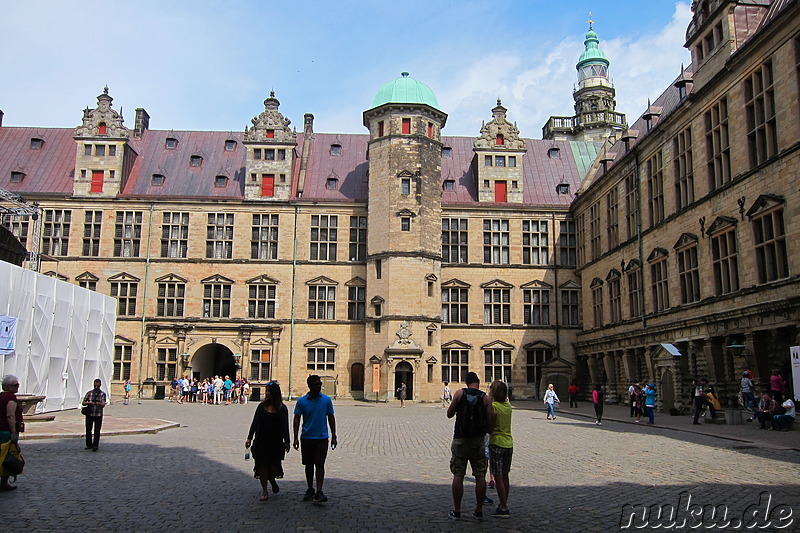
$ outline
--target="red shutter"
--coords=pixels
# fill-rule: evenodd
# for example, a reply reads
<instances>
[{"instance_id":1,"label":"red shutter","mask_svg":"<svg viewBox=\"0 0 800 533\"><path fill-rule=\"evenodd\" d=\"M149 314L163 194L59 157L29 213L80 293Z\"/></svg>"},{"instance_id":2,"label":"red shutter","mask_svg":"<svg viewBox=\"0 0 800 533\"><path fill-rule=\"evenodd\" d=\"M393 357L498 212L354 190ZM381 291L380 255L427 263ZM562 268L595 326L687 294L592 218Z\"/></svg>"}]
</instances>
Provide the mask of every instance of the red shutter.
<instances>
[{"instance_id":1,"label":"red shutter","mask_svg":"<svg viewBox=\"0 0 800 533\"><path fill-rule=\"evenodd\" d=\"M507 202L507 183L504 181L496 181L495 184L495 202L501 203Z\"/></svg>"},{"instance_id":2,"label":"red shutter","mask_svg":"<svg viewBox=\"0 0 800 533\"><path fill-rule=\"evenodd\" d=\"M266 138L273 138L275 137L275 133L274 129L268 129L266 132Z\"/></svg>"},{"instance_id":3,"label":"red shutter","mask_svg":"<svg viewBox=\"0 0 800 533\"><path fill-rule=\"evenodd\" d=\"M104 171L100 170L93 170L92 173L91 187L90 192L103 192L104 176Z\"/></svg>"},{"instance_id":4,"label":"red shutter","mask_svg":"<svg viewBox=\"0 0 800 533\"><path fill-rule=\"evenodd\" d=\"M379 121L378 126L378 136L380 137L384 136L384 123L383 121Z\"/></svg>"},{"instance_id":5,"label":"red shutter","mask_svg":"<svg viewBox=\"0 0 800 533\"><path fill-rule=\"evenodd\" d=\"M504 138L502 134L498 134L496 137L496 145L504 145Z\"/></svg>"},{"instance_id":6,"label":"red shutter","mask_svg":"<svg viewBox=\"0 0 800 533\"><path fill-rule=\"evenodd\" d=\"M274 174L263 174L262 177L262 197L274 197Z\"/></svg>"},{"instance_id":7,"label":"red shutter","mask_svg":"<svg viewBox=\"0 0 800 533\"><path fill-rule=\"evenodd\" d=\"M105 123L100 123L98 126L98 134L102 135L107 134L107 127Z\"/></svg>"},{"instance_id":8,"label":"red shutter","mask_svg":"<svg viewBox=\"0 0 800 533\"><path fill-rule=\"evenodd\" d=\"M401 133L404 134L410 134L411 132L411 119L409 118L405 118L403 119L402 120L402 129Z\"/></svg>"},{"instance_id":9,"label":"red shutter","mask_svg":"<svg viewBox=\"0 0 800 533\"><path fill-rule=\"evenodd\" d=\"M432 123L428 123L427 130L427 135L429 138L433 138L433 125Z\"/></svg>"}]
</instances>

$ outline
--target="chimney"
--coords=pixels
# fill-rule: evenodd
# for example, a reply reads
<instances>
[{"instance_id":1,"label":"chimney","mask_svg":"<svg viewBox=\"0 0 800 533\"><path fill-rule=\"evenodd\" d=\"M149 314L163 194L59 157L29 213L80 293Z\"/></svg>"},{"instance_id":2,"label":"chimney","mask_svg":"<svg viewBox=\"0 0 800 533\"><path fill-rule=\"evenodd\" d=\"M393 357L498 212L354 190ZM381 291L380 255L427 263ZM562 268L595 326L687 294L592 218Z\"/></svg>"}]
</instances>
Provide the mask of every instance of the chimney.
<instances>
[{"instance_id":1,"label":"chimney","mask_svg":"<svg viewBox=\"0 0 800 533\"><path fill-rule=\"evenodd\" d=\"M142 108L136 108L135 113L134 136L136 138L141 138L144 132L149 129L149 121L150 117L148 113Z\"/></svg>"},{"instance_id":2,"label":"chimney","mask_svg":"<svg viewBox=\"0 0 800 533\"><path fill-rule=\"evenodd\" d=\"M301 157L299 177L297 191L298 197L301 197L304 190L305 181L307 169L311 148L311 142L313 134L313 124L314 116L310 113L306 113L304 116L304 139Z\"/></svg>"}]
</instances>

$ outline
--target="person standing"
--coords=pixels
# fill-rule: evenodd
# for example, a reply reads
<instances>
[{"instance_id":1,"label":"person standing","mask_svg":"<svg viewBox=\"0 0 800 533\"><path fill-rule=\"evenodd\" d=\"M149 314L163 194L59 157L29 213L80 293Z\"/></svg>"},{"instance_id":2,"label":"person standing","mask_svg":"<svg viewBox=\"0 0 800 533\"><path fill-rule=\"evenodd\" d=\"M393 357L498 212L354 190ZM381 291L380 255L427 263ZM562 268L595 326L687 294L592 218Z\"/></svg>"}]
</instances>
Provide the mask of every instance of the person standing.
<instances>
[{"instance_id":1,"label":"person standing","mask_svg":"<svg viewBox=\"0 0 800 533\"><path fill-rule=\"evenodd\" d=\"M17 400L16 394L19 390L20 383L18 378L15 375L9 374L2 378L2 393L0 393L0 445L11 441L18 442L23 423L22 406ZM9 484L9 476L3 474L0 478L0 491L10 491L15 490L18 486Z\"/></svg>"},{"instance_id":2,"label":"person standing","mask_svg":"<svg viewBox=\"0 0 800 533\"><path fill-rule=\"evenodd\" d=\"M755 397L755 392L753 383L750 376L750 372L746 370L743 374L743 376L740 382L740 390L742 398L743 407L752 413L757 409L757 403Z\"/></svg>"},{"instance_id":3,"label":"person standing","mask_svg":"<svg viewBox=\"0 0 800 533\"><path fill-rule=\"evenodd\" d=\"M451 403L452 397L451 391L449 386L449 382L445 381L444 384L442 400L442 408L444 409L448 407Z\"/></svg>"},{"instance_id":4,"label":"person standing","mask_svg":"<svg viewBox=\"0 0 800 533\"><path fill-rule=\"evenodd\" d=\"M715 408L708 399L705 388L708 384L708 380L704 378L698 381L693 379L693 400L695 405L695 409L693 421L693 425L699 425L699 417L704 406L709 406L711 413L711 418L713 419L715 415Z\"/></svg>"},{"instance_id":5,"label":"person standing","mask_svg":"<svg viewBox=\"0 0 800 533\"><path fill-rule=\"evenodd\" d=\"M645 408L648 418L648 424L654 424L654 413L656 402L656 393L654 384L650 383L645 386L644 391L644 402Z\"/></svg>"},{"instance_id":6,"label":"person standing","mask_svg":"<svg viewBox=\"0 0 800 533\"><path fill-rule=\"evenodd\" d=\"M124 387L125 392L123 405L127 405L129 404L131 388L132 388L130 379L126 379Z\"/></svg>"},{"instance_id":7,"label":"person standing","mask_svg":"<svg viewBox=\"0 0 800 533\"><path fill-rule=\"evenodd\" d=\"M398 397L400 401L400 408L405 407L405 402L407 395L407 387L405 382L403 381L398 389L397 388Z\"/></svg>"},{"instance_id":8,"label":"person standing","mask_svg":"<svg viewBox=\"0 0 800 533\"><path fill-rule=\"evenodd\" d=\"M578 407L577 400L577 395L579 391L579 388L576 383L573 382L568 389L568 393L570 405L571 409L572 407L576 408Z\"/></svg>"},{"instance_id":9,"label":"person standing","mask_svg":"<svg viewBox=\"0 0 800 533\"><path fill-rule=\"evenodd\" d=\"M224 382L219 375L215 375L213 383L213 404L218 405L220 404L222 399Z\"/></svg>"},{"instance_id":10,"label":"person standing","mask_svg":"<svg viewBox=\"0 0 800 533\"><path fill-rule=\"evenodd\" d=\"M638 384L633 383L628 387L628 392L630 412L630 417L634 417L636 414L636 400Z\"/></svg>"},{"instance_id":11,"label":"person standing","mask_svg":"<svg viewBox=\"0 0 800 533\"><path fill-rule=\"evenodd\" d=\"M468 372L465 382L466 387L456 391L446 413L448 418L456 417L454 428L454 435L451 446L450 468L453 478L451 486L454 506L447 516L455 521L461 519L461 505L464 489L463 485L468 462L471 466L475 480L476 506L472 516L479 520L483 518L482 510L486 491L486 479L487 461L484 444L484 437L494 425L494 413L489 396L480 390L479 378L475 372Z\"/></svg>"},{"instance_id":12,"label":"person standing","mask_svg":"<svg viewBox=\"0 0 800 533\"><path fill-rule=\"evenodd\" d=\"M601 384L596 384L592 393L592 398L594 406L596 417L596 425L600 426L602 420L604 404L604 395Z\"/></svg>"},{"instance_id":13,"label":"person standing","mask_svg":"<svg viewBox=\"0 0 800 533\"><path fill-rule=\"evenodd\" d=\"M96 453L98 449L103 417L103 410L107 403L107 398L106 393L101 390L101 379L94 379L94 389L87 392L83 400L82 404L88 407L88 411L85 417L86 439L86 450L92 449Z\"/></svg>"},{"instance_id":14,"label":"person standing","mask_svg":"<svg viewBox=\"0 0 800 533\"><path fill-rule=\"evenodd\" d=\"M233 384L233 382L227 374L223 383L223 393L226 406L231 404L231 399Z\"/></svg>"},{"instance_id":15,"label":"person standing","mask_svg":"<svg viewBox=\"0 0 800 533\"><path fill-rule=\"evenodd\" d=\"M546 406L547 410L547 420L555 420L556 418L555 414L556 404L560 402L559 398L554 390L554 385L549 383L547 391L545 391L543 401Z\"/></svg>"},{"instance_id":16,"label":"person standing","mask_svg":"<svg viewBox=\"0 0 800 533\"><path fill-rule=\"evenodd\" d=\"M283 401L280 387L277 382L270 382L266 390L265 399L258 405L253 418L245 445L245 449L251 449L254 462L255 477L259 479L262 487L261 502L269 499L268 489L270 484L274 495L280 491L275 479L282 479L284 474L281 463L286 453L290 451L290 444L288 410Z\"/></svg>"},{"instance_id":17,"label":"person standing","mask_svg":"<svg viewBox=\"0 0 800 533\"><path fill-rule=\"evenodd\" d=\"M785 383L781 375L779 370L775 369L772 373L770 380L770 391L771 391L773 400L778 404L782 404L783 395L783 391Z\"/></svg>"},{"instance_id":18,"label":"person standing","mask_svg":"<svg viewBox=\"0 0 800 533\"><path fill-rule=\"evenodd\" d=\"M640 422L644 409L645 395L643 390L640 385L636 383L632 385L634 389L633 395L634 401L634 414L636 418L635 422Z\"/></svg>"},{"instance_id":19,"label":"person standing","mask_svg":"<svg viewBox=\"0 0 800 533\"><path fill-rule=\"evenodd\" d=\"M311 501L319 503L329 501L323 492L324 475L328 446L328 424L330 428L330 439L331 449L335 449L337 442L335 417L331 399L326 395L321 393L322 385L321 378L317 375L310 375L307 379L309 391L306 395L298 399L294 411L294 419L293 423L294 437L293 445L296 450L301 446L302 463L305 467L307 490L302 501ZM301 417L303 430L300 439L298 439ZM314 480L316 472L316 492L314 488Z\"/></svg>"},{"instance_id":20,"label":"person standing","mask_svg":"<svg viewBox=\"0 0 800 533\"><path fill-rule=\"evenodd\" d=\"M495 482L495 486L500 503L491 516L502 518L509 518L508 497L510 485L509 476L513 453L513 440L511 430L512 409L508 397L508 387L503 381L495 380L490 387L490 394L495 421L490 436L489 446L490 456L490 470Z\"/></svg>"}]
</instances>

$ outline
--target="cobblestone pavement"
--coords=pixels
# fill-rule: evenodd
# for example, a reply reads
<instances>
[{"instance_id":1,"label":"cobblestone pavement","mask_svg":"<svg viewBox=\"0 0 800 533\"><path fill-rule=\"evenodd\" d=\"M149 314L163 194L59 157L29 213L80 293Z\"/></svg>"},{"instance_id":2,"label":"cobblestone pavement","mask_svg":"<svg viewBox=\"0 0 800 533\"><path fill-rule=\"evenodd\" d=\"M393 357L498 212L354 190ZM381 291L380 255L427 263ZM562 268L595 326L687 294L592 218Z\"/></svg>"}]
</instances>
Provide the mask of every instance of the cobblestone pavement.
<instances>
[{"instance_id":1,"label":"cobblestone pavement","mask_svg":"<svg viewBox=\"0 0 800 533\"><path fill-rule=\"evenodd\" d=\"M401 409L395 405L336 402L339 446L328 455L325 490L331 501L323 505L301 502L305 486L299 453L292 449L284 464L286 475L279 494L259 503L259 485L251 473L252 463L244 461L243 444L255 405L213 406L147 401L139 405L111 405L106 409L107 427L126 425L146 431L145 419L160 427L164 421L178 422L180 427L155 433L103 436L98 453L84 451L83 440L72 438L25 439L21 444L28 464L16 491L0 494L0 523L3 531L189 531L330 531L385 532L482 530L540 532L618 531L624 504L677 505L684 490L692 495L692 503L726 505L730 517L740 517L747 507L758 503L762 490L772 494L772 503L791 505L792 523L784 531L800 531L800 454L793 440L778 440L797 433L758 432L747 426L735 430L760 438L757 442L607 420L600 428L586 417L587 407L548 422L536 405L522 402L513 415L514 452L510 497L511 519L490 518L494 506L486 505L483 523L466 518L454 523L445 516L452 506L448 462L453 423L438 406L421 404ZM467 516L475 504L473 485L468 477L462 511ZM80 420L77 411L57 414L62 424ZM606 410L608 416L625 414L620 407ZM690 424L688 417L680 417L680 424Z\"/></svg>"}]
</instances>

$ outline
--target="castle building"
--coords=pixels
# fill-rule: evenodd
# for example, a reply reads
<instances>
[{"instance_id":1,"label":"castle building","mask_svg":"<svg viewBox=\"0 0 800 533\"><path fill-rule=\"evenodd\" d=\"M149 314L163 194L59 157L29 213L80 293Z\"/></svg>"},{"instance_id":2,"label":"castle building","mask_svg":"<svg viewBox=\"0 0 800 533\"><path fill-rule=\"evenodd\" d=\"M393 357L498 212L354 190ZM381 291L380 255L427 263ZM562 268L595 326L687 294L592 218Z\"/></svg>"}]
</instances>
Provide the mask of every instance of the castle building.
<instances>
[{"instance_id":1,"label":"castle building","mask_svg":"<svg viewBox=\"0 0 800 533\"><path fill-rule=\"evenodd\" d=\"M468 371L510 383L513 398L538 397L549 382L564 394L569 383L605 385L609 401L622 400L630 380L656 382L661 406L668 409L686 397L689 378L706 374L728 397L737 391L739 372L748 367L762 382L774 366L787 372L788 346L798 344L799 260L792 257L800 225L796 186L799 140L800 4L797 0L693 2L694 17L686 35L693 62L629 129L616 106L606 58L591 25L578 64L574 117L550 117L542 139L524 138L499 99L471 138L442 135L448 118L431 89L407 73L381 86L363 116L366 134L316 133L313 114L305 114L301 132L292 128L273 92L245 132L150 130L150 116L140 107L129 130L106 88L75 129L3 126L0 114L0 189L41 207L39 219L1 207L2 224L27 248L42 272L118 298L112 391L118 394L125 379L152 384L157 396L174 376L243 375L260 391L269 380L278 380L293 397L304 393L307 374L322 375L327 393L341 397L386 401L405 382L410 400L436 401L445 381L461 383Z\"/></svg>"}]
</instances>

